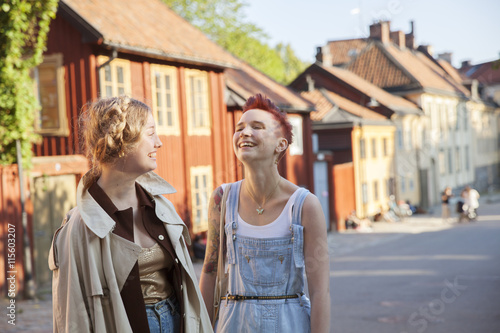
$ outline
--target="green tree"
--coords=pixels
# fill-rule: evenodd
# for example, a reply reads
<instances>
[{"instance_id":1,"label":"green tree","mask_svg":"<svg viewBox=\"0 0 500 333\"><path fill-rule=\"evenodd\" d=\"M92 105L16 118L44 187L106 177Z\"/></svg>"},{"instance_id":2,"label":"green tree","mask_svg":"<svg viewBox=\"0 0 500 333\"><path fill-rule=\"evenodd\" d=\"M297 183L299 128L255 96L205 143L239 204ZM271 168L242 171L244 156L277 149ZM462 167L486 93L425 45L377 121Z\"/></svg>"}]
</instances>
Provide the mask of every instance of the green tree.
<instances>
[{"instance_id":1,"label":"green tree","mask_svg":"<svg viewBox=\"0 0 500 333\"><path fill-rule=\"evenodd\" d=\"M163 0L169 7L185 19L197 27L215 42L225 49L282 84L287 84L306 67L306 64L296 57L294 52L290 46L279 44L273 48L267 44L268 36L262 29L247 21L243 8L248 5L241 0Z\"/></svg>"},{"instance_id":2,"label":"green tree","mask_svg":"<svg viewBox=\"0 0 500 333\"><path fill-rule=\"evenodd\" d=\"M45 48L50 22L55 16L58 0L31 1L27 0L4 0L0 6L0 164L10 164L16 162L16 147L15 142L18 138L21 142L23 159L29 164L31 156L32 143L36 141L38 137L33 131L34 116L38 107L37 100L34 95L33 82L30 76L30 71L42 62L42 55Z\"/></svg>"}]
</instances>

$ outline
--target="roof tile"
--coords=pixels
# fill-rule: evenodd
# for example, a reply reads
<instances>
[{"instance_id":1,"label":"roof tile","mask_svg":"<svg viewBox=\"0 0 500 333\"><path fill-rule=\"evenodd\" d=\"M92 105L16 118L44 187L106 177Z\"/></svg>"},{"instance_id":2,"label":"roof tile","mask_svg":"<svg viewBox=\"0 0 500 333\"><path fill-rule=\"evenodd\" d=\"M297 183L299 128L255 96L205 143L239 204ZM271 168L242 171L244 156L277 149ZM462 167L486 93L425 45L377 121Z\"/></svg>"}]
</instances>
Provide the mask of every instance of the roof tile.
<instances>
[{"instance_id":1,"label":"roof tile","mask_svg":"<svg viewBox=\"0 0 500 333\"><path fill-rule=\"evenodd\" d=\"M213 42L198 29L186 21L171 10L160 0L61 0L86 22L103 36L103 43L108 45L121 46L155 53L168 59L188 59L195 62L221 65L222 66L233 65L233 58L229 53Z\"/></svg>"}]
</instances>

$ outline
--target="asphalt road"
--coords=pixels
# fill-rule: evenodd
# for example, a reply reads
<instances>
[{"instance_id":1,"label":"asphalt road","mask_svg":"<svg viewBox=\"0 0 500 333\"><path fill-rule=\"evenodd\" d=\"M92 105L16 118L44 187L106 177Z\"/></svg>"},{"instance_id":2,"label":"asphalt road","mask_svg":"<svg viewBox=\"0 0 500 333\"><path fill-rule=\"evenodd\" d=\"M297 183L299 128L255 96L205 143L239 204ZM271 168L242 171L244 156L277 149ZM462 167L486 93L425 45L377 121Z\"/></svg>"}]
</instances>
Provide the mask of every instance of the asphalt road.
<instances>
[{"instance_id":1,"label":"asphalt road","mask_svg":"<svg viewBox=\"0 0 500 333\"><path fill-rule=\"evenodd\" d=\"M331 291L332 303L331 332L340 333L424 333L500 333L500 202L481 205L479 222L474 223L452 224L449 228L425 232L400 234L396 237L387 236L367 246L331 256Z\"/></svg>"}]
</instances>

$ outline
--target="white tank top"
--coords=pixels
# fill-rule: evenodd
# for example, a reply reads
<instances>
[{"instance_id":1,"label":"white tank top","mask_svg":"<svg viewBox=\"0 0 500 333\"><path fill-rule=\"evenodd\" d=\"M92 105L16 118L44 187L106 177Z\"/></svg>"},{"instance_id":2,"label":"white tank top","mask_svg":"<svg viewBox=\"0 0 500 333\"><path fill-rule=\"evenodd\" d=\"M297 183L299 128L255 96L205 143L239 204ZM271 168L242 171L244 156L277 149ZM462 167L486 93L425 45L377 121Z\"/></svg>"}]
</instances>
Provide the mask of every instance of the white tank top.
<instances>
[{"instance_id":1,"label":"white tank top","mask_svg":"<svg viewBox=\"0 0 500 333\"><path fill-rule=\"evenodd\" d=\"M255 226L248 223L243 220L238 213L238 227L236 233L238 235L246 237L259 238L268 238L285 237L290 235L290 227L292 220L292 209L295 198L299 190L296 190L290 197L287 202L280 215L271 223L261 226ZM226 224L228 219L228 207L226 207ZM225 190L226 184L222 184L223 190Z\"/></svg>"}]
</instances>

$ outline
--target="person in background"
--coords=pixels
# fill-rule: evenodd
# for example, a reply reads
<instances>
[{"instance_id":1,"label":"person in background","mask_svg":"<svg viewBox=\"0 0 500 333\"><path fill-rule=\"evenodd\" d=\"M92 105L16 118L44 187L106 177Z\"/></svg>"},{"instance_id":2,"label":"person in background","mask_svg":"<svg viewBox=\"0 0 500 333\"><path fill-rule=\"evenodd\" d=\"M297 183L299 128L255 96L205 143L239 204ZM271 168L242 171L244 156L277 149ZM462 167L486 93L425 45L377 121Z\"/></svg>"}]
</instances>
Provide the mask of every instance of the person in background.
<instances>
[{"instance_id":1,"label":"person in background","mask_svg":"<svg viewBox=\"0 0 500 333\"><path fill-rule=\"evenodd\" d=\"M441 195L442 209L442 220L444 223L448 223L450 218L450 198L453 196L451 187L447 186L444 190Z\"/></svg>"},{"instance_id":2,"label":"person in background","mask_svg":"<svg viewBox=\"0 0 500 333\"><path fill-rule=\"evenodd\" d=\"M469 218L471 221L475 221L477 218L477 210L479 207L479 200L480 196L477 190L474 189L469 186L465 186L465 190L467 193L468 202L466 203L468 204Z\"/></svg>"},{"instance_id":3,"label":"person in background","mask_svg":"<svg viewBox=\"0 0 500 333\"><path fill-rule=\"evenodd\" d=\"M216 332L329 332L330 317L329 258L326 236L326 224L320 203L316 196L282 178L278 171L278 164L292 141L291 125L283 112L264 96L258 94L247 100L233 137L233 147L236 156L244 166L246 178L231 185L226 205L225 234L219 235L220 208L222 194L228 188L224 185L214 191L209 208L209 226L206 256L200 282L201 291L211 315L214 301L214 285L217 273L219 237L225 237L226 251L225 259L229 272L228 291L223 289ZM306 274L310 301L304 294Z\"/></svg>"},{"instance_id":4,"label":"person in background","mask_svg":"<svg viewBox=\"0 0 500 333\"><path fill-rule=\"evenodd\" d=\"M155 332L212 332L211 323L197 284L197 280L190 258L186 242L191 242L187 228L176 212L173 206L163 195L175 192L174 188L153 172L157 166L157 152L162 146L150 108L140 101L126 97L101 98L91 105L82 115L81 119L87 155L91 165L90 171L82 177L77 189L77 206L68 212L61 227L55 233L49 256L49 266L53 272L53 302L54 332L93 332L104 333Z\"/></svg>"}]
</instances>

